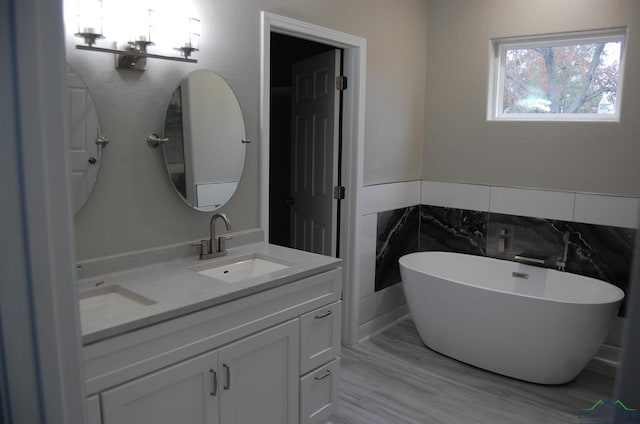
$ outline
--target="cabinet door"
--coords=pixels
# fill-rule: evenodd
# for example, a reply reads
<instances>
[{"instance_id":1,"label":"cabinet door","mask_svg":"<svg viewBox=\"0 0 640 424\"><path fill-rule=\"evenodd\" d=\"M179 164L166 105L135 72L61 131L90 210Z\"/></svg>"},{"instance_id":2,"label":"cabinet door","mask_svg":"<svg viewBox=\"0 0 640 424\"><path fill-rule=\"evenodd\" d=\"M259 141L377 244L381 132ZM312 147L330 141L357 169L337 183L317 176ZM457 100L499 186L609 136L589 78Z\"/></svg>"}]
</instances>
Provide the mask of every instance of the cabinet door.
<instances>
[{"instance_id":1,"label":"cabinet door","mask_svg":"<svg viewBox=\"0 0 640 424\"><path fill-rule=\"evenodd\" d=\"M94 395L87 398L88 424L101 424L101 420L100 403L98 395Z\"/></svg>"},{"instance_id":2,"label":"cabinet door","mask_svg":"<svg viewBox=\"0 0 640 424\"><path fill-rule=\"evenodd\" d=\"M253 423L276 424L298 424L299 333L298 320L296 319L248 337L219 350L219 366L221 385L220 412L221 422L225 424L248 424Z\"/></svg>"},{"instance_id":3,"label":"cabinet door","mask_svg":"<svg viewBox=\"0 0 640 424\"><path fill-rule=\"evenodd\" d=\"M107 391L101 393L102 401L103 424L140 424L144 423L163 424L218 424L218 398L219 392L216 386L216 378L217 352L211 352L177 364Z\"/></svg>"}]
</instances>

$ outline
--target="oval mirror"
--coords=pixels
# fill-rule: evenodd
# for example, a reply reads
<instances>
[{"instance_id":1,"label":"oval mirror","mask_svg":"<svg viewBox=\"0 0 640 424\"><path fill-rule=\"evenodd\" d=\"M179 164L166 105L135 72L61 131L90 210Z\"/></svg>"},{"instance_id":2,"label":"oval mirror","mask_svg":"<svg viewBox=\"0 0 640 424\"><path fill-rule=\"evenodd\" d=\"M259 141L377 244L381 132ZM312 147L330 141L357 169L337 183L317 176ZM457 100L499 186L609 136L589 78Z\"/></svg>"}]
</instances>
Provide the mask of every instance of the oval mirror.
<instances>
[{"instance_id":1,"label":"oval mirror","mask_svg":"<svg viewBox=\"0 0 640 424\"><path fill-rule=\"evenodd\" d=\"M67 97L69 128L68 152L71 171L71 187L74 211L76 214L86 202L90 195L96 182L101 161L102 150L109 141L101 135L99 121L94 100L84 81L71 67L67 65Z\"/></svg>"},{"instance_id":2,"label":"oval mirror","mask_svg":"<svg viewBox=\"0 0 640 424\"><path fill-rule=\"evenodd\" d=\"M187 204L199 211L213 211L223 206L234 194L243 172L246 147L245 130L243 116L237 99L231 88L222 77L211 71L199 70L189 74L172 94L165 117L163 150L166 168L173 186Z\"/></svg>"}]
</instances>

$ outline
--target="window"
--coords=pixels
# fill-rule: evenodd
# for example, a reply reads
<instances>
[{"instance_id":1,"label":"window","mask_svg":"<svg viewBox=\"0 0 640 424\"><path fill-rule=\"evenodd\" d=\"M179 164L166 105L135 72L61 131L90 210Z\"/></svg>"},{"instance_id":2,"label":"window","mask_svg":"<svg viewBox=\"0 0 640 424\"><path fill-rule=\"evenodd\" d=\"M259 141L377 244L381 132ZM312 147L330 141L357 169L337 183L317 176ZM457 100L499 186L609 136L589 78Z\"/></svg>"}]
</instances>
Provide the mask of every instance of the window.
<instances>
[{"instance_id":1,"label":"window","mask_svg":"<svg viewBox=\"0 0 640 424\"><path fill-rule=\"evenodd\" d=\"M493 53L492 64L492 86L490 92L488 119L493 120L515 120L618 121L620 114L620 100L622 92L622 77L625 28L539 36L496 39L492 40Z\"/></svg>"}]
</instances>

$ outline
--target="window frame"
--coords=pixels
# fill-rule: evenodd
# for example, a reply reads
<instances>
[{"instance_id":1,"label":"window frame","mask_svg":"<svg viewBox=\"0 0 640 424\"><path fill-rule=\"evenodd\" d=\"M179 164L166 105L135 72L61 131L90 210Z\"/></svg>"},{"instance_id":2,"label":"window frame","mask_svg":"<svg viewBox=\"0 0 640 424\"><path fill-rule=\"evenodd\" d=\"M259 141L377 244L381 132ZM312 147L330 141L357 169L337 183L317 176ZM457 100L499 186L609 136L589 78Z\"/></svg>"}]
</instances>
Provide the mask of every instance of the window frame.
<instances>
[{"instance_id":1,"label":"window frame","mask_svg":"<svg viewBox=\"0 0 640 424\"><path fill-rule=\"evenodd\" d=\"M578 122L582 121L601 122L620 122L623 90L625 51L627 32L627 27L618 27L614 28L527 36L496 38L490 39L490 48L489 91L487 121L527 121ZM580 44L600 43L602 42L620 42L619 78L616 87L616 110L613 114L578 113L503 113L502 108L504 96L504 85L507 50L540 47L556 47Z\"/></svg>"}]
</instances>

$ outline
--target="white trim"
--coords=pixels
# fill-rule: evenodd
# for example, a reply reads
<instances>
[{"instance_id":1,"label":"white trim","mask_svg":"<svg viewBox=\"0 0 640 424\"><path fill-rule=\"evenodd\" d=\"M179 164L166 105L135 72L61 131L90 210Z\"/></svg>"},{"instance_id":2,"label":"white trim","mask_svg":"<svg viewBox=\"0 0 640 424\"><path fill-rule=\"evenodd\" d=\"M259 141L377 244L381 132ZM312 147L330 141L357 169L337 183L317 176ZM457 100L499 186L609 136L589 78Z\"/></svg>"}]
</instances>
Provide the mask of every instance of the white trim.
<instances>
[{"instance_id":1,"label":"white trim","mask_svg":"<svg viewBox=\"0 0 640 424\"><path fill-rule=\"evenodd\" d=\"M481 185L456 183L422 180L421 204L437 206L488 212L490 204L490 187Z\"/></svg>"},{"instance_id":2,"label":"white trim","mask_svg":"<svg viewBox=\"0 0 640 424\"><path fill-rule=\"evenodd\" d=\"M490 187L490 199L489 212L502 214L569 221L573 220L573 212L575 200L575 194L570 192L551 191L541 190L528 190L505 187Z\"/></svg>"},{"instance_id":3,"label":"white trim","mask_svg":"<svg viewBox=\"0 0 640 424\"><path fill-rule=\"evenodd\" d=\"M490 57L489 84L487 116L487 121L546 121L579 122L620 122L623 88L625 53L625 42L627 34L627 27L618 27L605 29L515 37L495 38L490 41ZM506 54L507 50L514 49L529 49L537 47L556 47L583 44L592 44L602 42L620 42L620 52L619 75L617 83L617 106L614 114L583 113L503 113L501 105L504 97Z\"/></svg>"},{"instance_id":4,"label":"white trim","mask_svg":"<svg viewBox=\"0 0 640 424\"><path fill-rule=\"evenodd\" d=\"M364 215L420 205L421 180L374 185L364 187L363 193L362 210L362 214Z\"/></svg>"},{"instance_id":5,"label":"white trim","mask_svg":"<svg viewBox=\"0 0 640 424\"><path fill-rule=\"evenodd\" d=\"M634 198L610 196L587 194L576 193L573 220L577 222L588 223L592 224L618 226L628 228L638 228L640 213L640 199Z\"/></svg>"},{"instance_id":6,"label":"white trim","mask_svg":"<svg viewBox=\"0 0 640 424\"><path fill-rule=\"evenodd\" d=\"M574 222L640 229L640 198L632 196L620 196L616 195L518 187L422 180L422 193L421 204L435 206L500 213L541 218L556 219Z\"/></svg>"},{"instance_id":7,"label":"white trim","mask_svg":"<svg viewBox=\"0 0 640 424\"><path fill-rule=\"evenodd\" d=\"M343 336L343 344L357 344L357 325L359 306L359 269L356 264L356 254L360 242L358 238L360 221L360 201L362 197L363 175L365 81L366 69L366 39L263 11L261 15L261 70L260 129L261 163L260 224L265 233L265 239L268 240L269 204L269 133L270 103L270 33L276 32L322 43L344 49L344 71L350 79L349 89L345 92L343 110L343 184L346 188L346 198L342 206L340 251L343 252L344 266L343 307L344 311Z\"/></svg>"},{"instance_id":8,"label":"white trim","mask_svg":"<svg viewBox=\"0 0 640 424\"><path fill-rule=\"evenodd\" d=\"M607 376L615 378L620 366L620 359L622 348L618 346L611 345L604 343L606 344L602 344L589 365L590 369Z\"/></svg>"},{"instance_id":9,"label":"white trim","mask_svg":"<svg viewBox=\"0 0 640 424\"><path fill-rule=\"evenodd\" d=\"M503 45L509 48L518 47L530 48L537 47L568 46L583 43L594 43L605 42L615 40L623 41L627 32L627 27L615 27L602 29L564 32L560 32L545 34L530 35L510 37L500 37L492 38L491 41L498 47Z\"/></svg>"},{"instance_id":10,"label":"white trim","mask_svg":"<svg viewBox=\"0 0 640 424\"><path fill-rule=\"evenodd\" d=\"M410 312L407 303L376 317L375 318L360 325L358 329L358 343L361 343L382 332L400 321L410 317Z\"/></svg>"},{"instance_id":11,"label":"white trim","mask_svg":"<svg viewBox=\"0 0 640 424\"><path fill-rule=\"evenodd\" d=\"M3 282L0 286L0 338L2 413L0 419L12 423L28 423L79 424L86 421L79 320L73 263L73 236L66 140L68 133L65 105L65 57L62 15L62 0L11 0L1 3L0 22L2 44L0 74L3 95L0 101L0 127L6 130L1 175L9 199L3 207L0 228L2 251L0 258Z\"/></svg>"}]
</instances>

